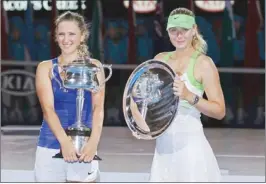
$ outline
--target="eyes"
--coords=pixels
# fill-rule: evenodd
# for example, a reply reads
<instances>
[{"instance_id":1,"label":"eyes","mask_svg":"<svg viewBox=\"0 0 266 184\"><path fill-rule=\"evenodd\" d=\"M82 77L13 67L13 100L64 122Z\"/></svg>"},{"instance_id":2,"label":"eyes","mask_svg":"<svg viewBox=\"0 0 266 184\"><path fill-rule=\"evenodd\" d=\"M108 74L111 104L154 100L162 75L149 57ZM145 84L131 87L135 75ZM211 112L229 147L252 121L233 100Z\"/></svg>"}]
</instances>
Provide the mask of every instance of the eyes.
<instances>
[{"instance_id":1,"label":"eyes","mask_svg":"<svg viewBox=\"0 0 266 184\"><path fill-rule=\"evenodd\" d=\"M72 32L66 33L60 32L62 33L58 33L59 37L60 36L70 35L73 36L77 34Z\"/></svg>"},{"instance_id":2,"label":"eyes","mask_svg":"<svg viewBox=\"0 0 266 184\"><path fill-rule=\"evenodd\" d=\"M169 28L168 32L173 35L181 34L182 35L186 34L190 29L180 28L175 27L173 28Z\"/></svg>"}]
</instances>

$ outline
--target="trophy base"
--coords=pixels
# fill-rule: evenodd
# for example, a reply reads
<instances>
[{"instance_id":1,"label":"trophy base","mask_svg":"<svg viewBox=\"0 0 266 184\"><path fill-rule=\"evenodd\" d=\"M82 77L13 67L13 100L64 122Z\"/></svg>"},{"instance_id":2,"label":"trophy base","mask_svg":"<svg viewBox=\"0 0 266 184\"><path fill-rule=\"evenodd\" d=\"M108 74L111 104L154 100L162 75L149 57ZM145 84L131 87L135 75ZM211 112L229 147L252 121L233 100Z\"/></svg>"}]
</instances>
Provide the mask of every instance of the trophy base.
<instances>
[{"instance_id":1,"label":"trophy base","mask_svg":"<svg viewBox=\"0 0 266 184\"><path fill-rule=\"evenodd\" d=\"M75 124L73 125L72 126L67 128L68 129L65 129L66 134L69 136L83 136L90 137L91 133L91 129L86 127L86 126L82 124L80 125Z\"/></svg>"},{"instance_id":2,"label":"trophy base","mask_svg":"<svg viewBox=\"0 0 266 184\"><path fill-rule=\"evenodd\" d=\"M61 150L60 152L53 156L52 158L58 158L62 159L63 157ZM93 159L94 160L102 161L100 160L102 160L99 156L95 155ZM79 157L78 154L77 157Z\"/></svg>"}]
</instances>

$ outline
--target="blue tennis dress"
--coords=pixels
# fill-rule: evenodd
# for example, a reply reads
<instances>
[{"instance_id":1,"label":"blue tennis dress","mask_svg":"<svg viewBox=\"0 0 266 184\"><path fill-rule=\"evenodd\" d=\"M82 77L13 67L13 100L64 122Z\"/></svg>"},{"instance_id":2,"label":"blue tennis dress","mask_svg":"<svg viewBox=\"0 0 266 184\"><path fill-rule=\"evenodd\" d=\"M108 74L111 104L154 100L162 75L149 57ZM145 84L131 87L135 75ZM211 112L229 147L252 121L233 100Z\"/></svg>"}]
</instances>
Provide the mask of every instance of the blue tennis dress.
<instances>
[{"instance_id":1,"label":"blue tennis dress","mask_svg":"<svg viewBox=\"0 0 266 184\"><path fill-rule=\"evenodd\" d=\"M76 106L77 90L71 89L67 89L63 88L62 80L61 79L58 68L58 67L54 65L58 63L58 59L54 58L52 61L54 67L52 71L54 75L52 79L51 78L53 92L54 96L54 105L55 111L59 118L62 126L65 129L70 126L74 124L76 120ZM38 141L38 146L43 147L54 149L60 149L60 145L58 141L51 130L47 122L43 118L42 124L40 129L40 133ZM92 124L92 109L91 92L84 90L84 103L82 115L81 121L88 127L91 128Z\"/></svg>"}]
</instances>

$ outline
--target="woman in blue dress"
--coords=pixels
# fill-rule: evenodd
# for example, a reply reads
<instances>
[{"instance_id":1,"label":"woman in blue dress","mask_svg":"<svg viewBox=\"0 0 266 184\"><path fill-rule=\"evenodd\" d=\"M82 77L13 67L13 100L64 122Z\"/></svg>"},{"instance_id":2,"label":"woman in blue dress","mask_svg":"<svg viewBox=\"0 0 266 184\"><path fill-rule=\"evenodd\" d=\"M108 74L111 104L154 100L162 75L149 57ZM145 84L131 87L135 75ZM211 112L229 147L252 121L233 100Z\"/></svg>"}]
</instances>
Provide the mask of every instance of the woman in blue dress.
<instances>
[{"instance_id":1,"label":"woman in blue dress","mask_svg":"<svg viewBox=\"0 0 266 184\"><path fill-rule=\"evenodd\" d=\"M72 142L65 132L65 129L75 123L76 117L76 104L77 90L67 89L62 88L62 69L55 64L63 65L70 63L82 54L89 55L87 44L86 46L89 33L83 17L79 14L68 11L58 17L55 23L56 25L56 41L61 50L61 54L56 58L42 62L38 65L36 73L36 87L37 93L43 112L43 120L37 145L35 167L35 176L36 182L95 182L99 177L98 161L92 159L96 154L102 130L104 114L104 107L105 87L101 88L100 92L94 93L85 90L84 95L84 102L82 114L82 121L88 127L92 129L90 138L84 147L80 155L77 156L76 151ZM57 159L52 157L62 151L63 159ZM93 63L101 63L94 59L90 58ZM104 78L103 69L99 74Z\"/></svg>"}]
</instances>

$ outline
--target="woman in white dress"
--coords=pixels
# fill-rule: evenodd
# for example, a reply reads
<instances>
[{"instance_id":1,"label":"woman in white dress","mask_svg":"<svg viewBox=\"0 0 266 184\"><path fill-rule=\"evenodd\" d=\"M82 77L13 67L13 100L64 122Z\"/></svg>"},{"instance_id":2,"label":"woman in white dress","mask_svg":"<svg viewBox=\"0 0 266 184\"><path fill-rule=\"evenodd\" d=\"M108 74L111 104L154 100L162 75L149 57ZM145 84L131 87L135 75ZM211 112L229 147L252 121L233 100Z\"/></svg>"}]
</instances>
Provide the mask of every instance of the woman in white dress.
<instances>
[{"instance_id":1,"label":"woman in white dress","mask_svg":"<svg viewBox=\"0 0 266 184\"><path fill-rule=\"evenodd\" d=\"M178 77L175 79L173 87L174 93L180 99L176 116L170 127L166 131L163 135L157 138L155 151L151 169L150 178L151 182L221 182L221 173L216 159L212 149L204 134L203 127L200 119L201 113L216 119L222 119L225 115L225 107L224 98L220 83L219 76L217 69L211 58L206 55L207 45L198 31L195 21L195 15L190 10L183 8L177 8L171 12L168 19L167 28L171 43L175 46L176 50L172 52L167 52L156 54L155 59L166 62L176 73ZM202 98L204 92L206 93L207 99Z\"/></svg>"}]
</instances>

